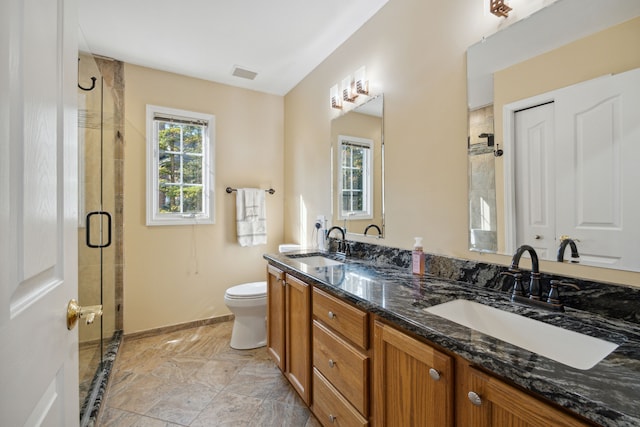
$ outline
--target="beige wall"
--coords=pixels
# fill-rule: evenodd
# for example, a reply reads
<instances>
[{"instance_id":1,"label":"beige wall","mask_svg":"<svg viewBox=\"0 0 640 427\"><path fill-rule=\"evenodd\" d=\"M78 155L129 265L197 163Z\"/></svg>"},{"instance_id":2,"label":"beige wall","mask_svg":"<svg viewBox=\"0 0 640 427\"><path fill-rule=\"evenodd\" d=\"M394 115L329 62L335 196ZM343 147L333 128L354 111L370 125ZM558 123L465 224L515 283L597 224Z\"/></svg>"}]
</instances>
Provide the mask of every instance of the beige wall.
<instances>
[{"instance_id":1,"label":"beige wall","mask_svg":"<svg viewBox=\"0 0 640 427\"><path fill-rule=\"evenodd\" d=\"M261 254L275 251L283 236L283 199L284 195L283 132L284 122L283 97L255 92L127 64L125 68L125 163L124 240L124 330L129 333L229 314L222 298L227 287L237 284L265 279L265 263ZM215 137L215 207L216 225L146 227L145 222L145 131L145 104L150 104L211 114L215 115L216 124ZM235 194L224 193L225 186L275 188L276 194L267 196L268 244L254 247L241 247L237 244L235 230Z\"/></svg>"},{"instance_id":2,"label":"beige wall","mask_svg":"<svg viewBox=\"0 0 640 427\"><path fill-rule=\"evenodd\" d=\"M385 93L386 237L381 244L408 249L412 247L413 236L424 236L424 250L434 253L507 265L511 257L468 252L467 154L466 149L467 127L465 51L467 47L495 31L502 21L483 12L483 1L453 0L446 2L427 2L420 0L393 0L289 93L285 97L285 173L286 183L285 206L285 240L308 242L311 235L311 226L317 214L330 215L329 160L330 121L332 114L328 101L329 88L360 67L366 65L373 89ZM543 262L542 270L600 280L632 284L640 283L640 274ZM629 39L628 46L635 46L634 41Z\"/></svg>"}]
</instances>

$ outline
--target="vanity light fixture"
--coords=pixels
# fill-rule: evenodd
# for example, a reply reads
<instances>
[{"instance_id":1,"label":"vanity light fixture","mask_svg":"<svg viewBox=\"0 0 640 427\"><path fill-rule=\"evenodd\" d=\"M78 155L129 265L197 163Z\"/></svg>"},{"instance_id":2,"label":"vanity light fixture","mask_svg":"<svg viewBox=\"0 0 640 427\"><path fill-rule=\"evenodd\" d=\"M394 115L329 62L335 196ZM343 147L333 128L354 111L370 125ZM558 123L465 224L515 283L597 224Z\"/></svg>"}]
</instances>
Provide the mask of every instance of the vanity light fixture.
<instances>
[{"instance_id":1,"label":"vanity light fixture","mask_svg":"<svg viewBox=\"0 0 640 427\"><path fill-rule=\"evenodd\" d=\"M369 91L369 83L366 77L366 71L364 66L357 70L354 74L355 86L355 90L357 94L368 95Z\"/></svg>"},{"instance_id":2,"label":"vanity light fixture","mask_svg":"<svg viewBox=\"0 0 640 427\"><path fill-rule=\"evenodd\" d=\"M337 109L342 109L342 101L339 90L338 85L334 85L330 90L330 99L331 107Z\"/></svg>"},{"instance_id":3,"label":"vanity light fixture","mask_svg":"<svg viewBox=\"0 0 640 427\"><path fill-rule=\"evenodd\" d=\"M505 4L503 0L490 0L490 12L495 15L499 17L508 17L509 12L513 9L512 8Z\"/></svg>"},{"instance_id":4,"label":"vanity light fixture","mask_svg":"<svg viewBox=\"0 0 640 427\"><path fill-rule=\"evenodd\" d=\"M330 102L331 108L340 109L347 108L344 102L354 103L354 108L357 99L359 95L369 95L369 81L367 80L365 67L363 66L354 72L354 75L349 75L342 80L341 85L334 85L330 90Z\"/></svg>"},{"instance_id":5,"label":"vanity light fixture","mask_svg":"<svg viewBox=\"0 0 640 427\"><path fill-rule=\"evenodd\" d=\"M351 75L349 75L342 80L342 97L343 101L348 102L354 102L358 95L354 92L353 88L354 84L353 79Z\"/></svg>"}]
</instances>

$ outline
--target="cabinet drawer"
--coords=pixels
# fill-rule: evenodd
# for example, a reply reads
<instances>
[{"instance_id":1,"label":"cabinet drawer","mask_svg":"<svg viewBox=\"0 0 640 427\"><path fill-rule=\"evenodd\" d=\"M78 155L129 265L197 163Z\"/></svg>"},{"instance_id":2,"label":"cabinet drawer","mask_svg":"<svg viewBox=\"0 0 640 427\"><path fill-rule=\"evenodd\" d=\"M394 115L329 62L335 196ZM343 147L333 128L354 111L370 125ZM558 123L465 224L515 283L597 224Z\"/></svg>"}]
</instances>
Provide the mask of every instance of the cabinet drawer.
<instances>
[{"instance_id":1,"label":"cabinet drawer","mask_svg":"<svg viewBox=\"0 0 640 427\"><path fill-rule=\"evenodd\" d=\"M336 389L364 416L368 416L368 368L369 358L361 353L354 347L333 333L314 319L313 324L313 364Z\"/></svg>"},{"instance_id":2,"label":"cabinet drawer","mask_svg":"<svg viewBox=\"0 0 640 427\"><path fill-rule=\"evenodd\" d=\"M344 427L349 426L360 427L369 425L368 421L359 414L322 375L318 370L314 368L313 373L313 412L317 419L321 422L323 426L337 426Z\"/></svg>"},{"instance_id":3,"label":"cabinet drawer","mask_svg":"<svg viewBox=\"0 0 640 427\"><path fill-rule=\"evenodd\" d=\"M340 334L351 341L358 346L364 349L368 348L367 317L367 313L352 306L314 287L313 292L313 315Z\"/></svg>"}]
</instances>

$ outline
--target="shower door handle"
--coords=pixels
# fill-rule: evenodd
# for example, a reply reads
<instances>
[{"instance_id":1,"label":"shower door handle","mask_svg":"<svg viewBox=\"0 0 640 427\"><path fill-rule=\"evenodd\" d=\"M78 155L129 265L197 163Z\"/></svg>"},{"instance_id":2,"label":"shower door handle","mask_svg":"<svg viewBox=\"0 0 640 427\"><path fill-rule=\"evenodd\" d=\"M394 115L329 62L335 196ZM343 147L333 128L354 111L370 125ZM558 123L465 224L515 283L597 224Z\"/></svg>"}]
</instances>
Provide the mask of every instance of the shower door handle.
<instances>
[{"instance_id":1,"label":"shower door handle","mask_svg":"<svg viewBox=\"0 0 640 427\"><path fill-rule=\"evenodd\" d=\"M110 213L105 211L94 211L88 213L86 217L86 243L88 247L93 248L105 248L111 245L111 239L112 225L111 227L112 218ZM107 242L103 244L99 244L95 245L91 243L91 217L95 215L106 216L107 220Z\"/></svg>"}]
</instances>

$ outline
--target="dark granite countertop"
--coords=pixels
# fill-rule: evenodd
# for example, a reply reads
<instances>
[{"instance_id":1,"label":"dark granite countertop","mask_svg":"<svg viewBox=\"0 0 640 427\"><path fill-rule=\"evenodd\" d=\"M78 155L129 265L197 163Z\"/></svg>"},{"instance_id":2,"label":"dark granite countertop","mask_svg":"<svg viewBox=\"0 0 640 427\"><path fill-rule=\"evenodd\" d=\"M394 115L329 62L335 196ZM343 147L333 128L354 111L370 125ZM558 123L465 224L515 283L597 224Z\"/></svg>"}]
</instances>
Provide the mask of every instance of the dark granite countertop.
<instances>
[{"instance_id":1,"label":"dark granite countertop","mask_svg":"<svg viewBox=\"0 0 640 427\"><path fill-rule=\"evenodd\" d=\"M509 380L603 426L640 426L640 324L569 308L562 314L510 302L508 293L502 292L428 275L414 276L409 269L373 259L366 260L348 259L341 265L330 267L311 267L295 259L305 252L292 254L265 254L264 258L278 267L391 322L461 356L472 363ZM560 327L614 342L620 346L590 370L576 369L457 324L425 311L429 307L456 299L472 300Z\"/></svg>"}]
</instances>

